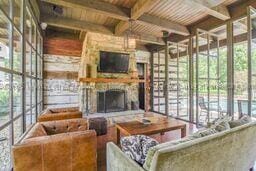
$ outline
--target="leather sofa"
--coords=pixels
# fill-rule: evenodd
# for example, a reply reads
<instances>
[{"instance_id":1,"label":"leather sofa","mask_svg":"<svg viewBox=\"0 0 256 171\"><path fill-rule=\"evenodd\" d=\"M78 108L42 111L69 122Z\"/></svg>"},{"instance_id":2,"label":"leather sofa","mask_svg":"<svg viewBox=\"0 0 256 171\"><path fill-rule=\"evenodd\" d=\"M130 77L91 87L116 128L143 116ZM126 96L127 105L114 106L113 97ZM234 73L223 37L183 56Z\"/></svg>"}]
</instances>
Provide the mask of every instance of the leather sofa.
<instances>
[{"instance_id":1,"label":"leather sofa","mask_svg":"<svg viewBox=\"0 0 256 171\"><path fill-rule=\"evenodd\" d=\"M88 123L86 119L70 119L68 120L55 121L43 122L39 122L33 125L33 127L24 134L17 144L12 147L13 163L14 171L56 171L61 170L69 171L73 170L88 171L97 171L97 143L96 132L93 130L88 130Z\"/></svg>"},{"instance_id":2,"label":"leather sofa","mask_svg":"<svg viewBox=\"0 0 256 171\"><path fill-rule=\"evenodd\" d=\"M39 116L38 117L38 122L52 121L57 120L63 120L77 118L82 118L82 112L80 112L78 107L70 107L68 108L59 108L51 109L47 109Z\"/></svg>"}]
</instances>

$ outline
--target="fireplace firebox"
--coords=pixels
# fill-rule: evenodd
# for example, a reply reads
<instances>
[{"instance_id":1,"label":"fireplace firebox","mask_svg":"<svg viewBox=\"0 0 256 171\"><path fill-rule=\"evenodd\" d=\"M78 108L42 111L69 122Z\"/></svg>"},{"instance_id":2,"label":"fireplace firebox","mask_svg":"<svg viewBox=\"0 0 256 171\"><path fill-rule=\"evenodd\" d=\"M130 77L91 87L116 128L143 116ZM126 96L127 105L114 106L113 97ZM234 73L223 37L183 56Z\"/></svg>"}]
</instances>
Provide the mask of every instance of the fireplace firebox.
<instances>
[{"instance_id":1,"label":"fireplace firebox","mask_svg":"<svg viewBox=\"0 0 256 171\"><path fill-rule=\"evenodd\" d=\"M126 94L125 90L108 90L106 91L98 91L97 94L97 112L100 113L107 113L112 112L125 111L126 109Z\"/></svg>"}]
</instances>

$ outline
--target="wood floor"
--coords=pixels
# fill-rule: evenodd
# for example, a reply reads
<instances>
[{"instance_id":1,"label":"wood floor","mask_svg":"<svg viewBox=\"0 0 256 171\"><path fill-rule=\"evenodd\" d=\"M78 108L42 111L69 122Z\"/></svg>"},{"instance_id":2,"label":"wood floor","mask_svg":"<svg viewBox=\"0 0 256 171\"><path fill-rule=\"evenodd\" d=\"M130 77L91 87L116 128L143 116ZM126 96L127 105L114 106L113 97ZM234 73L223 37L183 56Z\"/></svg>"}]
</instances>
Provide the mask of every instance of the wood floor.
<instances>
[{"instance_id":1,"label":"wood floor","mask_svg":"<svg viewBox=\"0 0 256 171\"><path fill-rule=\"evenodd\" d=\"M106 143L111 141L116 143L117 138L116 135L116 130L115 126L111 126L109 127L108 128L108 132L106 135L100 136L97 137L97 149L98 157L97 155L98 163L98 171L106 171ZM181 135L180 130L177 130L173 131L167 132L163 135L158 134L150 136L160 142L164 142L172 140L179 139ZM187 123L187 135L188 135L196 131L197 130L194 124L191 124Z\"/></svg>"}]
</instances>

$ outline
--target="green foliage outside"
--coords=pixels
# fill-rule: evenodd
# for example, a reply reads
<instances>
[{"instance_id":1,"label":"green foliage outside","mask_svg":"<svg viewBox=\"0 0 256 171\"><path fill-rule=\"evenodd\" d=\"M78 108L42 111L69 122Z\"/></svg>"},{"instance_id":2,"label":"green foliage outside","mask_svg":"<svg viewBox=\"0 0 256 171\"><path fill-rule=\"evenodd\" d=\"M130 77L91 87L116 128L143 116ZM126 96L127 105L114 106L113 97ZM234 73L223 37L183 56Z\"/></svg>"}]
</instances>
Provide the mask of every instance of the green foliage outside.
<instances>
[{"instance_id":1,"label":"green foliage outside","mask_svg":"<svg viewBox=\"0 0 256 171\"><path fill-rule=\"evenodd\" d=\"M236 44L234 47L234 69L235 95L242 95L247 93L248 72L247 67L248 69L247 49L247 45L248 44L245 43L241 44ZM220 66L219 74L220 84L218 85L217 80L211 80L210 83L210 91L212 95L216 94L217 95L218 86L220 90L220 94L226 95L227 93L227 49L225 48L220 48L220 54L219 58ZM207 64L207 57L205 56L199 56L199 78L207 78L208 65ZM210 78L217 78L217 59L213 57L210 61L209 69L210 73ZM199 93L202 94L207 94L207 79L199 79ZM253 51L252 56L252 70L256 72L256 51Z\"/></svg>"},{"instance_id":2,"label":"green foliage outside","mask_svg":"<svg viewBox=\"0 0 256 171\"><path fill-rule=\"evenodd\" d=\"M7 114L9 105L8 106L9 102L9 92L6 90L0 90L0 117L1 115L5 115Z\"/></svg>"}]
</instances>

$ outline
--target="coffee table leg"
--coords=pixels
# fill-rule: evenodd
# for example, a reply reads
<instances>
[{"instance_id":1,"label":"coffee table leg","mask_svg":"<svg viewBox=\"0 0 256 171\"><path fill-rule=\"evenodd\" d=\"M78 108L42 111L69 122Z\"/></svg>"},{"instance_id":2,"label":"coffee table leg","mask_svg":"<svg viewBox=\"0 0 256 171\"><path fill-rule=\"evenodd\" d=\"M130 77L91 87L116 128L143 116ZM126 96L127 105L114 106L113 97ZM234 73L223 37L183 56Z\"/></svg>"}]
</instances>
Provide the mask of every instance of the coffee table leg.
<instances>
[{"instance_id":1,"label":"coffee table leg","mask_svg":"<svg viewBox=\"0 0 256 171\"><path fill-rule=\"evenodd\" d=\"M186 135L186 127L185 125L182 129L181 127L181 138L185 137Z\"/></svg>"},{"instance_id":2,"label":"coffee table leg","mask_svg":"<svg viewBox=\"0 0 256 171\"><path fill-rule=\"evenodd\" d=\"M120 144L120 131L117 127L117 144Z\"/></svg>"}]
</instances>

